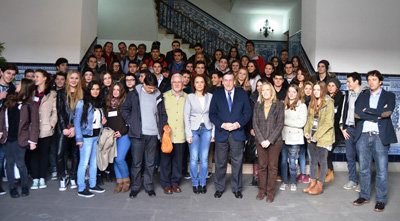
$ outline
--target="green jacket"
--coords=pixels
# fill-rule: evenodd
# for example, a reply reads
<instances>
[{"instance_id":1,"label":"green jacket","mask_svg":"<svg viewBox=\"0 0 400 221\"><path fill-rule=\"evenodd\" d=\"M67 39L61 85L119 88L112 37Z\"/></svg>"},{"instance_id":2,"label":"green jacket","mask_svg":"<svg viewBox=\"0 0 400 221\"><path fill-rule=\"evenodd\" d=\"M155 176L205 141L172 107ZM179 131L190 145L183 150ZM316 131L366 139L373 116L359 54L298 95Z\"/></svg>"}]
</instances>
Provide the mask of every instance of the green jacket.
<instances>
[{"instance_id":1,"label":"green jacket","mask_svg":"<svg viewBox=\"0 0 400 221\"><path fill-rule=\"evenodd\" d=\"M319 121L318 119L317 130L313 137L313 141L316 141L318 147L328 147L332 145L335 140L334 125L334 103L332 99L326 94L325 101L323 106L320 110L318 115ZM314 121L314 111L310 111L311 106L310 104L308 112L307 122L304 128L304 134L310 134L310 136L312 132L312 128ZM310 143L310 139L307 139L307 142Z\"/></svg>"}]
</instances>

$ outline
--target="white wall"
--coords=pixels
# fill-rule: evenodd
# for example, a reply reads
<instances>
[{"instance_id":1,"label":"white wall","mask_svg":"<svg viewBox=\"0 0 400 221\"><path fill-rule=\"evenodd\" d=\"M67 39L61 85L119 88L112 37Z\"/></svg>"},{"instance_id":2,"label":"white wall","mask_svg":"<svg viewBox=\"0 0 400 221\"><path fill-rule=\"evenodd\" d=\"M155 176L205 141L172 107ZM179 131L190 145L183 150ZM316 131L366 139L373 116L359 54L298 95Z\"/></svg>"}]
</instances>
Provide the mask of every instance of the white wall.
<instances>
[{"instance_id":1,"label":"white wall","mask_svg":"<svg viewBox=\"0 0 400 221\"><path fill-rule=\"evenodd\" d=\"M249 39L256 40L266 40L266 38L259 32L259 28L263 26L265 20L268 19L271 26L275 28L274 33L271 33L267 40L280 40L284 41L288 39L283 33L288 30L288 15L268 14L241 13L237 12L232 13L230 10L231 2L230 0L221 0L217 1L213 0L190 0L190 2L194 4L214 17L225 24L245 37Z\"/></svg>"},{"instance_id":2,"label":"white wall","mask_svg":"<svg viewBox=\"0 0 400 221\"><path fill-rule=\"evenodd\" d=\"M153 41L157 39L157 35L158 31L155 4L154 0L99 0L98 7L98 27L97 31L99 39L128 39Z\"/></svg>"},{"instance_id":3,"label":"white wall","mask_svg":"<svg viewBox=\"0 0 400 221\"><path fill-rule=\"evenodd\" d=\"M301 14L302 6L301 1L298 1L295 6L290 10L289 15L289 36L291 36L293 35L300 30L301 30L301 24L302 12Z\"/></svg>"},{"instance_id":4,"label":"white wall","mask_svg":"<svg viewBox=\"0 0 400 221\"><path fill-rule=\"evenodd\" d=\"M97 27L98 5L98 0L83 0L82 9L82 16L81 35L80 54L80 58L82 59L91 44L97 36Z\"/></svg>"},{"instance_id":5,"label":"white wall","mask_svg":"<svg viewBox=\"0 0 400 221\"><path fill-rule=\"evenodd\" d=\"M75 24L80 24L81 14L77 8L81 8L81 0L71 0L67 1L59 0L38 0L34 1L26 0L1 0L0 11L0 25L1 29L0 36L0 41L5 43L5 50L3 55L9 62L54 63L58 57L66 57L72 63L79 63L80 43L80 27Z\"/></svg>"},{"instance_id":6,"label":"white wall","mask_svg":"<svg viewBox=\"0 0 400 221\"><path fill-rule=\"evenodd\" d=\"M356 71L365 73L373 69L377 69L386 74L399 74L398 62L400 59L400 46L399 42L400 30L400 13L397 12L400 7L400 1L396 0L367 1L363 0L338 0L334 1L326 0L303 0L303 35L302 40L305 39L303 45L308 44L306 50L309 56L313 54L312 50L312 40L306 38L306 33L310 31L310 35L316 35L314 42L315 46L314 50L315 56L310 59L315 67L319 60L326 59L331 63L331 71L336 72L349 72ZM304 7L313 3L316 2L316 9L313 13L313 7L310 8ZM313 31L313 23L308 23L315 16L315 28Z\"/></svg>"},{"instance_id":7,"label":"white wall","mask_svg":"<svg viewBox=\"0 0 400 221\"><path fill-rule=\"evenodd\" d=\"M316 40L317 42L316 33L316 28L317 11L316 13L317 0L302 0L302 16L301 21L302 19L301 31L302 29L301 36L301 42L304 49L312 65L315 67L316 61Z\"/></svg>"}]
</instances>

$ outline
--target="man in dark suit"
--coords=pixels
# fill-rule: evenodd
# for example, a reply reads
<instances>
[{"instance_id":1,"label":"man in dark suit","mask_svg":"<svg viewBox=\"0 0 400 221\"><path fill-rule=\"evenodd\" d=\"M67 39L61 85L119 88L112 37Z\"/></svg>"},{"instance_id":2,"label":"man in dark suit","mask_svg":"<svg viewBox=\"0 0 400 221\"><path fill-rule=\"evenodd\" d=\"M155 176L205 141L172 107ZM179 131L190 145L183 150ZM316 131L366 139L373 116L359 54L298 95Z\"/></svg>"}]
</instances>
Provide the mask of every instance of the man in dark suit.
<instances>
[{"instance_id":1,"label":"man in dark suit","mask_svg":"<svg viewBox=\"0 0 400 221\"><path fill-rule=\"evenodd\" d=\"M214 195L215 198L220 198L224 192L227 166L228 150L230 151L232 173L231 182L232 190L236 198L242 198L242 167L244 143L246 138L244 130L244 127L251 118L252 113L247 94L244 90L234 87L234 76L233 72L227 72L223 78L223 82L224 90L218 90L214 93L211 101L209 115L210 119L215 126L215 185L216 191Z\"/></svg>"},{"instance_id":2,"label":"man in dark suit","mask_svg":"<svg viewBox=\"0 0 400 221\"><path fill-rule=\"evenodd\" d=\"M370 90L360 94L355 104L356 131L355 136L356 144L356 148L359 155L360 173L360 186L361 190L358 199L353 202L353 205L359 206L369 202L371 193L371 171L372 159L374 159L376 167L376 180L375 184L376 194L375 201L376 199L375 211L379 212L383 211L388 199L387 195L388 191L388 151L391 143L397 143L397 139L391 119L391 115L395 107L395 95L382 89L383 77L379 71L374 70L369 72L366 77Z\"/></svg>"}]
</instances>

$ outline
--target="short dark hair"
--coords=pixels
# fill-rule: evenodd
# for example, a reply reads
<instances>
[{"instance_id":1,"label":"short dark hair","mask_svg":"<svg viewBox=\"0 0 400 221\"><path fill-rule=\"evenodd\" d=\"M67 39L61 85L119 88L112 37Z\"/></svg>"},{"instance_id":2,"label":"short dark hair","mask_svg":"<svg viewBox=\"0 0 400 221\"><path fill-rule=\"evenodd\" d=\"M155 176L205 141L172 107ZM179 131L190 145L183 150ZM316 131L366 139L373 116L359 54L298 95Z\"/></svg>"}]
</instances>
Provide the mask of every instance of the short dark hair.
<instances>
[{"instance_id":1,"label":"short dark hair","mask_svg":"<svg viewBox=\"0 0 400 221\"><path fill-rule=\"evenodd\" d=\"M194 68L198 66L196 65L203 64L205 67L206 65L204 61L198 61L194 64Z\"/></svg>"},{"instance_id":2,"label":"short dark hair","mask_svg":"<svg viewBox=\"0 0 400 221\"><path fill-rule=\"evenodd\" d=\"M88 56L87 60L88 62L90 58L95 58L97 61L97 58L93 55L89 55L91 56Z\"/></svg>"},{"instance_id":3,"label":"short dark hair","mask_svg":"<svg viewBox=\"0 0 400 221\"><path fill-rule=\"evenodd\" d=\"M224 72L223 77L227 75L232 75L235 79L235 76L233 72L234 71L229 71L225 73Z\"/></svg>"},{"instance_id":4,"label":"short dark hair","mask_svg":"<svg viewBox=\"0 0 400 221\"><path fill-rule=\"evenodd\" d=\"M119 45L124 44L126 47L126 43L124 42L119 42L118 45L119 47Z\"/></svg>"},{"instance_id":5,"label":"short dark hair","mask_svg":"<svg viewBox=\"0 0 400 221\"><path fill-rule=\"evenodd\" d=\"M66 79L66 74L62 72L57 72L55 75L54 80L57 76L61 76L65 78L63 79Z\"/></svg>"},{"instance_id":6,"label":"short dark hair","mask_svg":"<svg viewBox=\"0 0 400 221\"><path fill-rule=\"evenodd\" d=\"M220 58L220 62L222 59L225 59L229 65L229 58L227 56L223 56Z\"/></svg>"},{"instance_id":7,"label":"short dark hair","mask_svg":"<svg viewBox=\"0 0 400 221\"><path fill-rule=\"evenodd\" d=\"M128 77L134 77L136 81L136 77L135 74L131 73L127 73L125 76L125 78Z\"/></svg>"},{"instance_id":8,"label":"short dark hair","mask_svg":"<svg viewBox=\"0 0 400 221\"><path fill-rule=\"evenodd\" d=\"M217 72L213 72L211 75L211 76L215 74L218 75L218 78L223 78L223 74L224 75L221 71L215 71Z\"/></svg>"},{"instance_id":9,"label":"short dark hair","mask_svg":"<svg viewBox=\"0 0 400 221\"><path fill-rule=\"evenodd\" d=\"M171 73L170 69L166 68L168 67L163 67L161 71L161 73L167 73L165 72L170 73Z\"/></svg>"},{"instance_id":10,"label":"short dark hair","mask_svg":"<svg viewBox=\"0 0 400 221\"><path fill-rule=\"evenodd\" d=\"M145 51L147 48L148 47L144 44L142 43L138 45L138 49L140 47L144 47Z\"/></svg>"},{"instance_id":11,"label":"short dark hair","mask_svg":"<svg viewBox=\"0 0 400 221\"><path fill-rule=\"evenodd\" d=\"M144 84L146 84L148 86L153 86L157 87L158 86L158 82L156 76L153 74L149 72L147 72L145 73Z\"/></svg>"},{"instance_id":12,"label":"short dark hair","mask_svg":"<svg viewBox=\"0 0 400 221\"><path fill-rule=\"evenodd\" d=\"M15 74L18 74L18 68L16 64L12 63L5 63L1 68L2 72L5 72L7 70L13 70L17 73Z\"/></svg>"},{"instance_id":13,"label":"short dark hair","mask_svg":"<svg viewBox=\"0 0 400 221\"><path fill-rule=\"evenodd\" d=\"M279 76L283 78L284 80L284 74L282 72L278 71L279 72L275 72L273 75L273 78L275 78L275 76Z\"/></svg>"},{"instance_id":14,"label":"short dark hair","mask_svg":"<svg viewBox=\"0 0 400 221\"><path fill-rule=\"evenodd\" d=\"M95 51L97 49L101 49L102 51L102 46L100 44L96 44L94 47L93 51Z\"/></svg>"},{"instance_id":15,"label":"short dark hair","mask_svg":"<svg viewBox=\"0 0 400 221\"><path fill-rule=\"evenodd\" d=\"M173 55L175 55L175 53L181 53L179 54L183 55L183 51L181 49L177 49L173 51Z\"/></svg>"},{"instance_id":16,"label":"short dark hair","mask_svg":"<svg viewBox=\"0 0 400 221\"><path fill-rule=\"evenodd\" d=\"M377 70L371 70L373 71L369 71L366 76L366 80L368 81L368 77L370 76L374 76L378 78L380 82L381 81L382 82L384 78L382 74Z\"/></svg>"},{"instance_id":17,"label":"short dark hair","mask_svg":"<svg viewBox=\"0 0 400 221\"><path fill-rule=\"evenodd\" d=\"M34 72L34 70L32 69L26 69L24 72L24 77L26 77L26 74L30 72Z\"/></svg>"},{"instance_id":18,"label":"short dark hair","mask_svg":"<svg viewBox=\"0 0 400 221\"><path fill-rule=\"evenodd\" d=\"M293 63L291 61L287 61L285 64L285 66L289 64L293 67L294 67Z\"/></svg>"},{"instance_id":19,"label":"short dark hair","mask_svg":"<svg viewBox=\"0 0 400 221\"><path fill-rule=\"evenodd\" d=\"M180 42L178 40L174 40L171 45L175 44L173 43L178 43L180 46Z\"/></svg>"},{"instance_id":20,"label":"short dark hair","mask_svg":"<svg viewBox=\"0 0 400 221\"><path fill-rule=\"evenodd\" d=\"M128 66L131 64L136 64L138 67L138 63L136 61L132 60L130 62L129 60Z\"/></svg>"},{"instance_id":21,"label":"short dark hair","mask_svg":"<svg viewBox=\"0 0 400 221\"><path fill-rule=\"evenodd\" d=\"M193 46L196 47L204 48L203 47L201 43L197 43Z\"/></svg>"},{"instance_id":22,"label":"short dark hair","mask_svg":"<svg viewBox=\"0 0 400 221\"><path fill-rule=\"evenodd\" d=\"M128 48L133 47L135 47L137 50L137 48L136 44L132 43L133 44L130 44Z\"/></svg>"},{"instance_id":23,"label":"short dark hair","mask_svg":"<svg viewBox=\"0 0 400 221\"><path fill-rule=\"evenodd\" d=\"M361 85L361 80L362 82L361 77L361 75L357 72L353 72L348 74L347 73L347 78L352 78L352 79L354 83L357 79L358 80L358 84Z\"/></svg>"},{"instance_id":24,"label":"short dark hair","mask_svg":"<svg viewBox=\"0 0 400 221\"><path fill-rule=\"evenodd\" d=\"M58 58L55 63L56 68L58 66L59 66L64 63L67 63L68 66L68 60L66 58L60 57L62 58Z\"/></svg>"},{"instance_id":25,"label":"short dark hair","mask_svg":"<svg viewBox=\"0 0 400 221\"><path fill-rule=\"evenodd\" d=\"M254 47L254 42L251 40L247 40L245 44L245 45L250 44Z\"/></svg>"},{"instance_id":26,"label":"short dark hair","mask_svg":"<svg viewBox=\"0 0 400 221\"><path fill-rule=\"evenodd\" d=\"M288 52L288 50L286 49L282 49L280 53L281 54L284 52Z\"/></svg>"},{"instance_id":27,"label":"short dark hair","mask_svg":"<svg viewBox=\"0 0 400 221\"><path fill-rule=\"evenodd\" d=\"M182 76L185 74L189 74L191 77L191 75L190 71L184 69L179 72Z\"/></svg>"},{"instance_id":28,"label":"short dark hair","mask_svg":"<svg viewBox=\"0 0 400 221\"><path fill-rule=\"evenodd\" d=\"M161 67L163 67L163 66L160 61L154 61L152 65L153 66L156 64L160 64Z\"/></svg>"},{"instance_id":29,"label":"short dark hair","mask_svg":"<svg viewBox=\"0 0 400 221\"><path fill-rule=\"evenodd\" d=\"M153 45L151 49L151 51L156 50L158 50L159 52L160 48L160 47L156 45Z\"/></svg>"}]
</instances>

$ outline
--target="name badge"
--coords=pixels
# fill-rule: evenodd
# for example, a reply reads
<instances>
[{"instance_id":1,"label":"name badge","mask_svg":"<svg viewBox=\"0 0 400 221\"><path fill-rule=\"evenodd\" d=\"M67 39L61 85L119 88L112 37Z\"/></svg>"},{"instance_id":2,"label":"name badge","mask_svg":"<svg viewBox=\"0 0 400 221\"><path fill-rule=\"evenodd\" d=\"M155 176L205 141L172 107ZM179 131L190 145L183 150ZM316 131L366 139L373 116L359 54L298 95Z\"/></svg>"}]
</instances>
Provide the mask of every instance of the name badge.
<instances>
[{"instance_id":1,"label":"name badge","mask_svg":"<svg viewBox=\"0 0 400 221\"><path fill-rule=\"evenodd\" d=\"M33 99L34 102L39 102L39 97L36 97L36 95Z\"/></svg>"},{"instance_id":2,"label":"name badge","mask_svg":"<svg viewBox=\"0 0 400 221\"><path fill-rule=\"evenodd\" d=\"M114 117L118 116L117 111L112 111L108 112L108 117Z\"/></svg>"}]
</instances>

